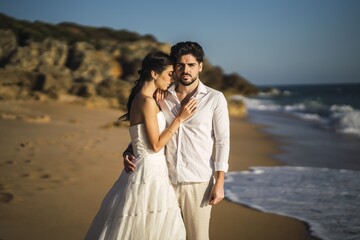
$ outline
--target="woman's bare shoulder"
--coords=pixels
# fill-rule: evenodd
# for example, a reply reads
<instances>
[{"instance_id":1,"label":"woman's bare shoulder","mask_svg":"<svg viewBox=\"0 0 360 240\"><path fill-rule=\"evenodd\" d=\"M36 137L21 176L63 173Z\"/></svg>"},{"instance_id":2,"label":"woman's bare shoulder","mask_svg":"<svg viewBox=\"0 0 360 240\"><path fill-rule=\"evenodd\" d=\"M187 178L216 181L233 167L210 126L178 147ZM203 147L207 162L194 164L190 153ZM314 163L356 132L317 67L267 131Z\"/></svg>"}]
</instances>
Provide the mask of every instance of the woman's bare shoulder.
<instances>
[{"instance_id":1,"label":"woman's bare shoulder","mask_svg":"<svg viewBox=\"0 0 360 240\"><path fill-rule=\"evenodd\" d=\"M141 113L142 112L149 110L156 110L157 112L157 104L155 99L151 97L142 95L139 95L135 97L132 104L132 109L136 110L138 113L140 109Z\"/></svg>"},{"instance_id":2,"label":"woman's bare shoulder","mask_svg":"<svg viewBox=\"0 0 360 240\"><path fill-rule=\"evenodd\" d=\"M150 113L154 111L154 104L156 107L156 101L150 97L139 94L137 94L134 98L131 106L130 121L130 125L137 124L144 122L144 117Z\"/></svg>"},{"instance_id":3,"label":"woman's bare shoulder","mask_svg":"<svg viewBox=\"0 0 360 240\"><path fill-rule=\"evenodd\" d=\"M144 96L144 103L143 105L144 109L143 107L144 112L148 112L157 113L159 109L158 110L158 106L156 100L154 98L146 96L145 98Z\"/></svg>"}]
</instances>

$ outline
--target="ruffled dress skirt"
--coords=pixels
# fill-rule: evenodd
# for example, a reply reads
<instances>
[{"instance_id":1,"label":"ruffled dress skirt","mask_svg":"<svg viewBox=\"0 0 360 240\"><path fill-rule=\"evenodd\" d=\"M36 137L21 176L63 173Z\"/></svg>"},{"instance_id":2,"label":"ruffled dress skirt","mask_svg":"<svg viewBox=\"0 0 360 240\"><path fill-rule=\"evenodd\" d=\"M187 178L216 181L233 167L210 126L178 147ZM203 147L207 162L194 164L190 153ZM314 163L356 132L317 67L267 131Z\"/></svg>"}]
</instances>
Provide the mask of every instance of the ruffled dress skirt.
<instances>
[{"instance_id":1,"label":"ruffled dress skirt","mask_svg":"<svg viewBox=\"0 0 360 240\"><path fill-rule=\"evenodd\" d=\"M169 180L168 171L164 154L153 154L136 160L136 164L137 168L135 172L130 174L123 171L118 179L105 197L97 214L90 227L85 238L87 240L149 240L153 239L159 240L182 239L186 238L185 229L174 191Z\"/></svg>"}]
</instances>

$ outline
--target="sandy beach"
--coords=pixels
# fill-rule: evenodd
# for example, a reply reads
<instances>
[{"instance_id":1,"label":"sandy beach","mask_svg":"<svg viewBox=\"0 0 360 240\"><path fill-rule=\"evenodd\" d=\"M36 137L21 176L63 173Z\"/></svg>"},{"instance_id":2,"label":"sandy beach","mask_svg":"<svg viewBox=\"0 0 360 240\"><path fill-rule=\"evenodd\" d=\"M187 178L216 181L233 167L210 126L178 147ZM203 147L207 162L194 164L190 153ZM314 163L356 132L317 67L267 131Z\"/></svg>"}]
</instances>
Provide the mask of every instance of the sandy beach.
<instances>
[{"instance_id":1,"label":"sandy beach","mask_svg":"<svg viewBox=\"0 0 360 240\"><path fill-rule=\"evenodd\" d=\"M35 240L39 239L68 240L82 239L104 196L117 178L122 169L121 153L129 141L128 128L114 126L114 122L121 113L121 111L66 103L45 102L0 102L0 240L28 239ZM257 240L282 239L301 240L316 239L310 237L305 224L293 219L272 214L263 213L225 200L213 208L210 234L212 239L253 239ZM268 166L281 165L270 156L280 151L276 140L261 131L261 127L250 123L245 119L231 118L231 136L230 171L246 170L252 166Z\"/></svg>"}]
</instances>

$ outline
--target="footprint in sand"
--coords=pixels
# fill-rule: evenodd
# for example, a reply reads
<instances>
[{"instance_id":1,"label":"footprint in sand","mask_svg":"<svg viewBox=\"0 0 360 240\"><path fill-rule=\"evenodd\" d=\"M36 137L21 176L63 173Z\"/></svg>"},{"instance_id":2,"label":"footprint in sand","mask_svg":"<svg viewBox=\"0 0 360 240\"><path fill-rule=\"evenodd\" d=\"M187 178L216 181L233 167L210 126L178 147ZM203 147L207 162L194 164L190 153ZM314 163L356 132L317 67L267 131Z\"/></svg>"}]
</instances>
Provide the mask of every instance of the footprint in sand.
<instances>
[{"instance_id":1,"label":"footprint in sand","mask_svg":"<svg viewBox=\"0 0 360 240\"><path fill-rule=\"evenodd\" d=\"M76 133L70 132L65 133L62 137L62 138L67 140L70 139L76 138L78 135Z\"/></svg>"},{"instance_id":2,"label":"footprint in sand","mask_svg":"<svg viewBox=\"0 0 360 240\"><path fill-rule=\"evenodd\" d=\"M26 173L22 173L24 174L20 174L20 178L21 177L25 178L30 177L30 174Z\"/></svg>"},{"instance_id":3,"label":"footprint in sand","mask_svg":"<svg viewBox=\"0 0 360 240\"><path fill-rule=\"evenodd\" d=\"M48 139L40 138L38 139L37 139L33 141L35 145L42 145L47 144L49 140Z\"/></svg>"},{"instance_id":4,"label":"footprint in sand","mask_svg":"<svg viewBox=\"0 0 360 240\"><path fill-rule=\"evenodd\" d=\"M49 174L44 174L39 177L42 179L48 179L52 176Z\"/></svg>"},{"instance_id":5,"label":"footprint in sand","mask_svg":"<svg viewBox=\"0 0 360 240\"><path fill-rule=\"evenodd\" d=\"M29 142L23 142L18 145L22 148L27 148L31 146L32 144Z\"/></svg>"},{"instance_id":6,"label":"footprint in sand","mask_svg":"<svg viewBox=\"0 0 360 240\"><path fill-rule=\"evenodd\" d=\"M29 157L35 157L36 155L36 153L35 152L31 152L27 155L29 155Z\"/></svg>"},{"instance_id":7,"label":"footprint in sand","mask_svg":"<svg viewBox=\"0 0 360 240\"><path fill-rule=\"evenodd\" d=\"M68 120L69 123L76 124L80 122L76 119L72 119Z\"/></svg>"},{"instance_id":8,"label":"footprint in sand","mask_svg":"<svg viewBox=\"0 0 360 240\"><path fill-rule=\"evenodd\" d=\"M17 151L21 151L27 149L28 149L33 146L32 145L30 142L26 141L25 142L21 142L16 148Z\"/></svg>"},{"instance_id":9,"label":"footprint in sand","mask_svg":"<svg viewBox=\"0 0 360 240\"><path fill-rule=\"evenodd\" d=\"M59 184L63 182L59 179L54 179L50 182L57 184Z\"/></svg>"},{"instance_id":10,"label":"footprint in sand","mask_svg":"<svg viewBox=\"0 0 360 240\"><path fill-rule=\"evenodd\" d=\"M0 192L0 203L7 203L13 200L14 196L13 194L6 192Z\"/></svg>"}]
</instances>

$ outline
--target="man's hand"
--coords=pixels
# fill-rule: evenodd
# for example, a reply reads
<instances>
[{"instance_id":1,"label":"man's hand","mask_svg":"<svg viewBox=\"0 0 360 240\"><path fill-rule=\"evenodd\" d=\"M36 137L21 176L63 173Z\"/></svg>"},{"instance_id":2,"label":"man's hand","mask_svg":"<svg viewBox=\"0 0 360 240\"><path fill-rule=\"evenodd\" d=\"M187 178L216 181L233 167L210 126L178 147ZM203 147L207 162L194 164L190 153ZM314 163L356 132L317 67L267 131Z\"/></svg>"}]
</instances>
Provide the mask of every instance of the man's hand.
<instances>
[{"instance_id":1,"label":"man's hand","mask_svg":"<svg viewBox=\"0 0 360 240\"><path fill-rule=\"evenodd\" d=\"M123 153L123 161L124 169L127 173L131 173L135 171L136 170L136 166L134 162L135 160L135 156L133 154L133 150L132 145L130 142L126 149Z\"/></svg>"},{"instance_id":2,"label":"man's hand","mask_svg":"<svg viewBox=\"0 0 360 240\"><path fill-rule=\"evenodd\" d=\"M224 180L225 176L224 172L216 172L216 180L215 184L212 189L210 196L209 204L212 205L218 204L224 197Z\"/></svg>"},{"instance_id":3,"label":"man's hand","mask_svg":"<svg viewBox=\"0 0 360 240\"><path fill-rule=\"evenodd\" d=\"M214 205L220 202L221 202L224 197L224 189L223 185L217 184L216 183L213 187L211 192L209 204L212 205Z\"/></svg>"},{"instance_id":4,"label":"man's hand","mask_svg":"<svg viewBox=\"0 0 360 240\"><path fill-rule=\"evenodd\" d=\"M124 168L127 173L131 173L135 171L136 170L136 166L134 162L135 158L132 154L128 153L129 154L124 154L124 161L123 159Z\"/></svg>"}]
</instances>

